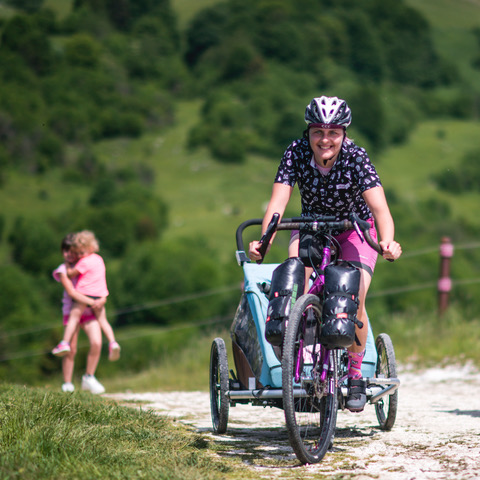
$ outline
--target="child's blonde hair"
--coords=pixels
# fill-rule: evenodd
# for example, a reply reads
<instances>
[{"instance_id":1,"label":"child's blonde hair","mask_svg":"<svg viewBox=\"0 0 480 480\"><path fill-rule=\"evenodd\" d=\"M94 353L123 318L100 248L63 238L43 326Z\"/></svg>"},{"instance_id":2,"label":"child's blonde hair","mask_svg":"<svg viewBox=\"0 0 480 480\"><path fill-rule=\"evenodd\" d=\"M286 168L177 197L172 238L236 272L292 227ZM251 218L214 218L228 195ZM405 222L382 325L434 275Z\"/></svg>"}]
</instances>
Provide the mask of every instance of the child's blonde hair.
<instances>
[{"instance_id":1,"label":"child's blonde hair","mask_svg":"<svg viewBox=\"0 0 480 480\"><path fill-rule=\"evenodd\" d=\"M87 230L83 230L75 234L74 241L74 246L76 250L85 250L88 254L94 253L99 251L99 244L93 232Z\"/></svg>"}]
</instances>

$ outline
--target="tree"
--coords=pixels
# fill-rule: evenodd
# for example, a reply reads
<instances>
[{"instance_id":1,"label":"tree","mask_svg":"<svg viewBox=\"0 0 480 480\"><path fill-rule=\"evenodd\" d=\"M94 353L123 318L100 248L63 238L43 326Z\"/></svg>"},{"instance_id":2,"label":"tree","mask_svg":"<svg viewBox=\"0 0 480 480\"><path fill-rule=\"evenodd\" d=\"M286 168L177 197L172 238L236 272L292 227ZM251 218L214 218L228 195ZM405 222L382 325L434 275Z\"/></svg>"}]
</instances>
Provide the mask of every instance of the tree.
<instances>
[{"instance_id":1,"label":"tree","mask_svg":"<svg viewBox=\"0 0 480 480\"><path fill-rule=\"evenodd\" d=\"M53 64L53 55L47 34L38 26L33 17L26 15L17 15L8 21L3 29L2 42L2 46L13 52L17 53L23 58L27 65L40 75L48 73L51 69Z\"/></svg>"},{"instance_id":2,"label":"tree","mask_svg":"<svg viewBox=\"0 0 480 480\"><path fill-rule=\"evenodd\" d=\"M219 264L203 238L186 238L179 241L164 243L154 242L146 243L142 248L132 249L125 255L119 270L122 274L115 277L112 290L113 300L120 310L135 305L147 305L163 300L184 297L183 301L173 302L157 308L149 308L131 313L127 316L120 316L117 322L121 324L142 323L169 324L199 320L208 316L218 315L219 305L213 296L187 301L189 295L198 292L204 292L220 285L222 268Z\"/></svg>"},{"instance_id":3,"label":"tree","mask_svg":"<svg viewBox=\"0 0 480 480\"><path fill-rule=\"evenodd\" d=\"M12 251L12 256L15 263L27 272L44 275L45 273L50 271L52 265L54 265L59 254L59 250L60 240L54 231L47 224L43 219L19 216L15 220L13 228L8 238Z\"/></svg>"},{"instance_id":4,"label":"tree","mask_svg":"<svg viewBox=\"0 0 480 480\"><path fill-rule=\"evenodd\" d=\"M80 33L72 36L68 39L65 45L65 56L66 60L70 65L92 69L98 66L101 52L101 47L98 42L94 40L91 36L85 33Z\"/></svg>"}]
</instances>

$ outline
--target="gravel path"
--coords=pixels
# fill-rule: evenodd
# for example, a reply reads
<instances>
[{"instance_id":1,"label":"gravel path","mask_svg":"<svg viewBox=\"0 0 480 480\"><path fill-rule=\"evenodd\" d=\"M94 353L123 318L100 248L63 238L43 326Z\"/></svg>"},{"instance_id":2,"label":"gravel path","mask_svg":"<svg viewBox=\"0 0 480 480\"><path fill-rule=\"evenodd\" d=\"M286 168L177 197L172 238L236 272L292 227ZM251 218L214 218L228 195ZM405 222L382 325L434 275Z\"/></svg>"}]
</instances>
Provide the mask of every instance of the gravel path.
<instances>
[{"instance_id":1,"label":"gravel path","mask_svg":"<svg viewBox=\"0 0 480 480\"><path fill-rule=\"evenodd\" d=\"M480 372L469 366L432 369L419 372L400 371L399 377L401 381L397 417L394 428L389 432L379 431L374 406L368 405L363 413L339 412L334 447L319 464L301 466L294 455L288 442L282 410L242 405L230 408L228 430L226 435L213 435L211 427L209 395L204 392L181 392L106 395L117 400L140 401L142 406L175 418L203 433L210 441L222 444L221 455L241 457L246 467L244 479L253 478L319 478L343 474L343 478L360 480L375 479L386 480L441 479L480 479Z\"/></svg>"}]
</instances>

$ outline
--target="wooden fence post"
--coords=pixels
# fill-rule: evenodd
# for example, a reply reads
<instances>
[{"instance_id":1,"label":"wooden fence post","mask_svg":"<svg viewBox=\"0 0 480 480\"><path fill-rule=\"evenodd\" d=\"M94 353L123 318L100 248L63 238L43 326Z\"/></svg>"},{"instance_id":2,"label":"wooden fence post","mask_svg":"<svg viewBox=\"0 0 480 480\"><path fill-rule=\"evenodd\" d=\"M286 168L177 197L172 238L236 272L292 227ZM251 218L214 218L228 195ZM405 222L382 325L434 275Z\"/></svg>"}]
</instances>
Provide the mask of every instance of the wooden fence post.
<instances>
[{"instance_id":1,"label":"wooden fence post","mask_svg":"<svg viewBox=\"0 0 480 480\"><path fill-rule=\"evenodd\" d=\"M439 316L442 316L448 307L449 299L449 294L451 290L452 284L450 276L450 268L451 258L453 257L454 247L449 237L442 237L440 247L440 273L438 283L438 310Z\"/></svg>"}]
</instances>

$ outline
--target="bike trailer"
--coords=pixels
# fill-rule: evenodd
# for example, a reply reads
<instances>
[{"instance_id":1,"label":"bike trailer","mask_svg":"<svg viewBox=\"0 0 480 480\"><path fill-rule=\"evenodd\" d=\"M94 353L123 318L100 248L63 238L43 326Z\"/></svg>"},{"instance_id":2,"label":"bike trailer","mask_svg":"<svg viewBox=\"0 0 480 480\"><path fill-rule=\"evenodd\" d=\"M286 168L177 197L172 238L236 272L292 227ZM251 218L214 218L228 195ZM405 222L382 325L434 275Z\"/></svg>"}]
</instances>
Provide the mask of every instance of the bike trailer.
<instances>
[{"instance_id":1,"label":"bike trailer","mask_svg":"<svg viewBox=\"0 0 480 480\"><path fill-rule=\"evenodd\" d=\"M231 328L231 333L233 353L238 379L244 388L249 389L262 388L268 386L281 389L282 379L280 356L280 350L275 348L265 340L265 321L267 313L268 299L268 294L264 293L263 285L271 283L272 273L279 264L269 264L243 263L244 275L244 291L233 322ZM252 385L252 377L256 378L256 383Z\"/></svg>"}]
</instances>

